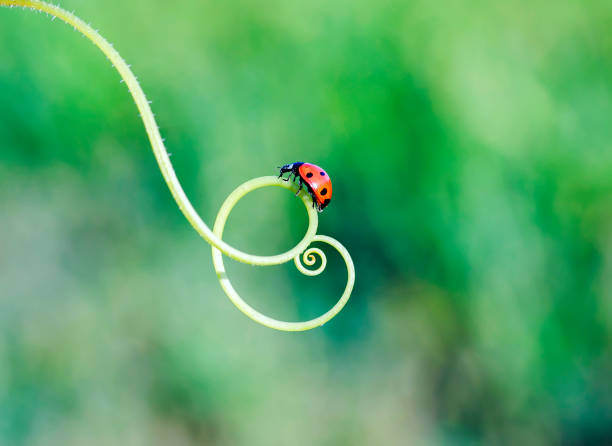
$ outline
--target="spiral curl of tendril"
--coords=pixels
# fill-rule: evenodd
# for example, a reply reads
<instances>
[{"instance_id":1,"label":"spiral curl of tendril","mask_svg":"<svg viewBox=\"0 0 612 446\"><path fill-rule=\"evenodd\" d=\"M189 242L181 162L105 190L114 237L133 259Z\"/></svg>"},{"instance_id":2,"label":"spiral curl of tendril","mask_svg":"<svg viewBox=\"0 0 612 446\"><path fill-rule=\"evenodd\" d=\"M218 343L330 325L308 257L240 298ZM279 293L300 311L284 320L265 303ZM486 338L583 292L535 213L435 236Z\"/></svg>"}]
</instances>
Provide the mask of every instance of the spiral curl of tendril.
<instances>
[{"instance_id":1,"label":"spiral curl of tendril","mask_svg":"<svg viewBox=\"0 0 612 446\"><path fill-rule=\"evenodd\" d=\"M317 235L318 215L312 204L311 197L302 191L300 196L304 203L309 217L309 224L305 236L296 246L285 253L273 256L258 256L245 253L229 245L221 239L225 223L233 207L244 195L261 187L277 186L296 192L297 186L274 177L262 177L251 180L243 184L231 193L223 204L218 214L212 231L204 222L196 211L187 197L175 173L148 101L136 77L128 65L110 43L89 25L75 15L57 6L37 0L0 0L0 6L30 8L58 18L72 26L96 45L107 57L116 69L127 86L139 111L156 160L165 181L172 195L185 217L202 238L212 245L213 263L222 288L234 305L254 321L274 329L289 331L301 331L311 329L324 324L336 315L345 305L351 294L355 278L354 266L348 251L336 240L330 237ZM327 261L325 254L318 248L313 247L306 249L312 242L321 242L329 244L337 250L345 261L348 273L347 284L342 296L332 308L322 315L312 320L301 322L287 322L274 319L260 313L250 306L237 294L226 275L223 263L222 254L240 262L262 266L282 264L293 259L298 270L304 274L311 276L319 275L325 268ZM320 258L321 264L316 270L310 270L304 267L299 258L302 252L303 263L310 267L316 263L316 256Z\"/></svg>"}]
</instances>

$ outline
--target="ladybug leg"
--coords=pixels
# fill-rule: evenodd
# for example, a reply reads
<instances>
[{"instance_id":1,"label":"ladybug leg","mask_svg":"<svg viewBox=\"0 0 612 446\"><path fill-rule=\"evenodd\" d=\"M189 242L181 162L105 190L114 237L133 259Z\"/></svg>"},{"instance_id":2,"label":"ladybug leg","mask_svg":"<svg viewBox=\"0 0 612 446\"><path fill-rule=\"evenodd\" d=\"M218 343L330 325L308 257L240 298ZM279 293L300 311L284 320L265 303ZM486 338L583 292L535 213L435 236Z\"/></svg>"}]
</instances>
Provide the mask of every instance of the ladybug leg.
<instances>
[{"instance_id":1,"label":"ladybug leg","mask_svg":"<svg viewBox=\"0 0 612 446\"><path fill-rule=\"evenodd\" d=\"M319 212L321 212L321 210L320 206L317 201L317 199L314 193L310 191L309 192L310 196L311 195L312 200L312 204L313 208L317 210Z\"/></svg>"},{"instance_id":2,"label":"ladybug leg","mask_svg":"<svg viewBox=\"0 0 612 446\"><path fill-rule=\"evenodd\" d=\"M280 168L280 172L278 178L282 178L285 181L289 181L293 173L292 169L288 168L288 166L286 165ZM288 172L289 172L289 176L288 178L284 178L283 175Z\"/></svg>"},{"instance_id":3,"label":"ladybug leg","mask_svg":"<svg viewBox=\"0 0 612 446\"><path fill-rule=\"evenodd\" d=\"M303 186L303 181L301 177L297 177L299 178L299 187L295 195L296 197L299 194Z\"/></svg>"}]
</instances>

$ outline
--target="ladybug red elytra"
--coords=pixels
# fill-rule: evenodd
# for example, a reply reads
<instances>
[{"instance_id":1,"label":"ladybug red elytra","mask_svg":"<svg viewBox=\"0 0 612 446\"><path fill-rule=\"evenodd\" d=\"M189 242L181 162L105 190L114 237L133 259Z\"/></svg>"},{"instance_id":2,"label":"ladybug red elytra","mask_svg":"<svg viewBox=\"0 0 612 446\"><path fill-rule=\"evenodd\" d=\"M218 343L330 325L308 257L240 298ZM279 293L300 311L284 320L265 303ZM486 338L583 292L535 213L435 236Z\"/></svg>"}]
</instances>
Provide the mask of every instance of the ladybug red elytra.
<instances>
[{"instance_id":1,"label":"ladybug red elytra","mask_svg":"<svg viewBox=\"0 0 612 446\"><path fill-rule=\"evenodd\" d=\"M313 164L301 162L295 162L281 167L279 177L288 182L293 177L299 180L299 186L298 193L304 185L305 185L313 200L313 206L316 206L319 213L328 205L331 200L332 194L332 185L328 174L321 168ZM283 178L283 175L288 172L291 172L287 178Z\"/></svg>"}]
</instances>

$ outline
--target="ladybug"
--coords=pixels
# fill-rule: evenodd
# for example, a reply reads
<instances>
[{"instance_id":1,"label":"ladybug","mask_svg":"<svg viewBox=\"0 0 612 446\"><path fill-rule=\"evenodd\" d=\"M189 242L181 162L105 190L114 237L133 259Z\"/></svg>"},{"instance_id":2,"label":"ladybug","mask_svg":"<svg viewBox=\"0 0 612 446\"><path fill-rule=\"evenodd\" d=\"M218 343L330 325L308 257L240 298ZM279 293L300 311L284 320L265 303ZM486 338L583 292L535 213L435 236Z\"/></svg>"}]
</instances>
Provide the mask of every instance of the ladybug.
<instances>
[{"instance_id":1,"label":"ladybug","mask_svg":"<svg viewBox=\"0 0 612 446\"><path fill-rule=\"evenodd\" d=\"M313 200L313 205L320 212L328 205L331 200L332 194L332 184L328 174L320 167L313 164L301 162L296 162L280 167L280 171L279 178L283 178L284 181L289 181L292 177L299 180L298 194L304 185L305 185ZM282 176L289 171L289 175L286 179Z\"/></svg>"}]
</instances>

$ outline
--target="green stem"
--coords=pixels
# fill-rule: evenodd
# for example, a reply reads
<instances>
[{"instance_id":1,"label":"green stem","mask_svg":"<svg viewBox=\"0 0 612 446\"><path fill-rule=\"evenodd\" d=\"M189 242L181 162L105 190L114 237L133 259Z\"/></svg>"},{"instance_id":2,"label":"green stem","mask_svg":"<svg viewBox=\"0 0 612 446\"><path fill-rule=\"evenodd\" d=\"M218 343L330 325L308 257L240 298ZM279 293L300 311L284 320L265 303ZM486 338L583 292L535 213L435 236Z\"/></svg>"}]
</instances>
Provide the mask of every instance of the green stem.
<instances>
[{"instance_id":1,"label":"green stem","mask_svg":"<svg viewBox=\"0 0 612 446\"><path fill-rule=\"evenodd\" d=\"M37 0L0 0L0 6L29 8L47 13L62 20L75 28L96 45L108 58L117 70L127 86L139 111L154 154L164 179L172 195L186 218L194 228L213 248L213 260L221 285L232 302L242 311L254 320L267 326L281 330L306 330L323 324L337 314L349 298L352 290L355 275L352 261L345 248L337 241L328 237L316 235L318 215L312 204L310 196L302 192L300 196L306 207L309 218L309 226L304 238L292 249L282 254L271 256L257 256L245 253L229 245L221 239L224 224L237 201L248 193L261 187L276 186L295 191L297 186L274 177L263 177L252 180L238 187L228 198L219 212L214 232L205 224L188 199L175 173L148 101L136 77L128 65L110 43L89 25L73 14L57 6ZM322 264L316 271L308 271L299 263L299 256L312 241L321 241L332 245L340 252L346 263L348 271L347 287L337 304L330 310L318 318L305 322L286 322L274 320L258 312L246 304L234 291L226 276L221 257L222 253L237 261L260 266L280 264L294 259L299 270L309 275L319 274L325 267L326 261L325 256L321 250L314 248L307 250L304 254L305 264L310 265L314 264L314 254L321 256Z\"/></svg>"}]
</instances>

